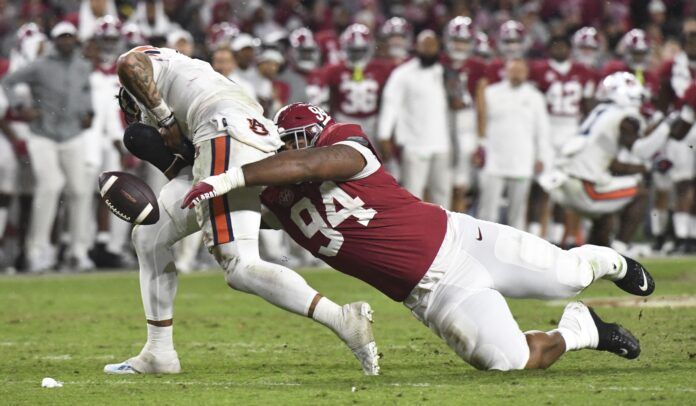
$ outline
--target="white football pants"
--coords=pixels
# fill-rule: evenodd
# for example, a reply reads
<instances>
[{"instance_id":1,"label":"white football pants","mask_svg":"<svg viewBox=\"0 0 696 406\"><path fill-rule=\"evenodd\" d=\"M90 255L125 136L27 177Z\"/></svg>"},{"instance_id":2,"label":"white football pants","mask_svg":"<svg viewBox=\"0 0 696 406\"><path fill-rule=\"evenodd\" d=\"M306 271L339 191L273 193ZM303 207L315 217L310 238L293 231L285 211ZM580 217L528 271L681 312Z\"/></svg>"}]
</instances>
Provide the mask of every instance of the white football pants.
<instances>
[{"instance_id":1,"label":"white football pants","mask_svg":"<svg viewBox=\"0 0 696 406\"><path fill-rule=\"evenodd\" d=\"M479 186L481 190L479 198L477 217L483 220L495 222L499 222L499 215L504 192L507 191L508 208L507 215L508 219L507 224L518 229L526 229L526 216L531 185L531 179L527 178L511 178L484 173L480 173L480 177Z\"/></svg>"},{"instance_id":2,"label":"white football pants","mask_svg":"<svg viewBox=\"0 0 696 406\"><path fill-rule=\"evenodd\" d=\"M67 192L70 240L69 254L78 257L85 257L91 240L88 235L89 223L84 216L91 216L90 200L96 187L96 179L88 179L89 173L85 159L86 151L83 134L64 142L56 142L44 137L38 136L31 137L28 141L28 148L35 180L35 186L31 220L27 240L27 253L29 261L34 261L51 251L50 236L55 219L60 197L65 187Z\"/></svg>"},{"instance_id":3,"label":"white football pants","mask_svg":"<svg viewBox=\"0 0 696 406\"><path fill-rule=\"evenodd\" d=\"M404 188L418 198L423 199L427 187L432 203L442 206L443 208L448 209L451 205L453 182L453 173L450 153L425 153L404 147L401 158L401 182Z\"/></svg>"}]
</instances>

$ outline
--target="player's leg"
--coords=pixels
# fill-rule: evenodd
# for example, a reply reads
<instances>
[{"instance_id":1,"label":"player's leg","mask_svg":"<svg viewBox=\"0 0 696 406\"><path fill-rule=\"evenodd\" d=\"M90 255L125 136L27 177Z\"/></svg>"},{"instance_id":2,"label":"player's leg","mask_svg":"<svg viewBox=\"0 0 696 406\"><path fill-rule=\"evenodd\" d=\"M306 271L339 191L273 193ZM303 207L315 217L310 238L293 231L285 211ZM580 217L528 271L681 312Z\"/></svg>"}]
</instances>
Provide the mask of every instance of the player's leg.
<instances>
[{"instance_id":1,"label":"player's leg","mask_svg":"<svg viewBox=\"0 0 696 406\"><path fill-rule=\"evenodd\" d=\"M428 178L427 187L433 203L445 208L450 209L452 202L452 189L453 185L452 178L451 153L438 153L431 156L428 172Z\"/></svg>"},{"instance_id":2,"label":"player's leg","mask_svg":"<svg viewBox=\"0 0 696 406\"><path fill-rule=\"evenodd\" d=\"M360 361L366 374L375 374L379 372L377 352L371 328L371 310L367 303L361 302L339 306L313 289L299 274L285 267L262 260L259 255L259 232L261 219L259 193L260 188L242 188L231 192L226 195L206 201L196 207L196 216L203 232L204 240L225 273L225 279L230 287L248 293L254 294L279 307L296 314L309 317L331 329L346 343ZM194 165L194 180L220 173L225 170L229 164L238 165L256 161L268 155L247 145L224 136L197 144L199 154Z\"/></svg>"},{"instance_id":3,"label":"player's leg","mask_svg":"<svg viewBox=\"0 0 696 406\"><path fill-rule=\"evenodd\" d=\"M508 224L513 227L522 230L526 230L526 221L531 185L531 179L525 178L520 179L507 179L508 201Z\"/></svg>"},{"instance_id":4,"label":"player's leg","mask_svg":"<svg viewBox=\"0 0 696 406\"><path fill-rule=\"evenodd\" d=\"M429 158L430 154L424 154L408 148L404 148L401 158L401 178L402 186L415 196L421 199L424 197L429 171Z\"/></svg>"},{"instance_id":5,"label":"player's leg","mask_svg":"<svg viewBox=\"0 0 696 406\"><path fill-rule=\"evenodd\" d=\"M639 184L638 191L633 199L619 214L619 228L612 247L618 251L625 254L633 239L637 230L643 223L645 213L647 209L649 196L646 188Z\"/></svg>"},{"instance_id":6,"label":"player's leg","mask_svg":"<svg viewBox=\"0 0 696 406\"><path fill-rule=\"evenodd\" d=\"M178 285L177 271L171 247L176 242L199 229L194 212L178 208L181 201L190 187L192 179L189 171L172 180L163 187L159 195L158 201L161 212L160 219L155 225L139 225L133 228L132 240L139 264L140 290L147 326L147 341L139 355L121 363L105 365L104 372L114 374L153 373L177 373L181 370L178 357L173 344L173 321L174 301Z\"/></svg>"},{"instance_id":7,"label":"player's leg","mask_svg":"<svg viewBox=\"0 0 696 406\"><path fill-rule=\"evenodd\" d=\"M68 209L70 241L70 266L78 270L92 269L94 265L88 257L87 250L90 243L89 230L89 222L84 220L85 213L91 213L92 192L94 188L94 179L87 178L87 164L85 158L86 150L84 142L85 135L79 135L70 140L65 142L60 145L59 159L62 170L66 176L67 190L70 203Z\"/></svg>"},{"instance_id":8,"label":"player's leg","mask_svg":"<svg viewBox=\"0 0 696 406\"><path fill-rule=\"evenodd\" d=\"M0 134L0 267L6 259L2 253L2 244L8 222L9 212L11 202L16 191L17 173L18 167L17 160L12 147L5 137Z\"/></svg>"},{"instance_id":9,"label":"player's leg","mask_svg":"<svg viewBox=\"0 0 696 406\"><path fill-rule=\"evenodd\" d=\"M58 206L58 199L66 181L59 163L58 152L58 144L44 137L38 136L32 136L28 141L28 148L35 180L34 198L32 203L31 218L26 244L28 265L30 271L41 271L49 269L55 264L55 249L51 246L50 237Z\"/></svg>"},{"instance_id":10,"label":"player's leg","mask_svg":"<svg viewBox=\"0 0 696 406\"><path fill-rule=\"evenodd\" d=\"M676 242L676 246L675 248L677 252L685 252L687 247L687 240L689 235L690 213L691 206L694 199L694 188L692 182L689 180L683 180L675 183L675 192L676 198L674 212L672 219Z\"/></svg>"},{"instance_id":11,"label":"player's leg","mask_svg":"<svg viewBox=\"0 0 696 406\"><path fill-rule=\"evenodd\" d=\"M480 175L479 187L480 191L478 206L477 211L477 216L483 220L492 221L498 221L500 205L505 185L505 179L499 176L488 174L483 171Z\"/></svg>"},{"instance_id":12,"label":"player's leg","mask_svg":"<svg viewBox=\"0 0 696 406\"><path fill-rule=\"evenodd\" d=\"M547 230L549 214L550 216L549 198L548 194L541 188L537 182L532 182L529 192L527 214L527 230L531 233L538 236L543 236Z\"/></svg>"}]
</instances>

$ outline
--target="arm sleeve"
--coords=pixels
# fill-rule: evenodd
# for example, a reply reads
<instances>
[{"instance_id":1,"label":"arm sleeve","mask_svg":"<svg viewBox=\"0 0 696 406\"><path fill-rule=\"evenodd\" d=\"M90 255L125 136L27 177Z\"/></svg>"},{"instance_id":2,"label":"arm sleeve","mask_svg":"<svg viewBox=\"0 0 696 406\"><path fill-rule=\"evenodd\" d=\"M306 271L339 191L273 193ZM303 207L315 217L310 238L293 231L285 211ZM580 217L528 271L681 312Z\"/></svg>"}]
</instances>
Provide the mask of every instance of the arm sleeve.
<instances>
[{"instance_id":1,"label":"arm sleeve","mask_svg":"<svg viewBox=\"0 0 696 406\"><path fill-rule=\"evenodd\" d=\"M379 140L386 140L390 139L398 117L398 112L403 102L403 95L404 91L401 78L402 75L400 70L395 70L386 83L382 96L379 118L378 131L377 135Z\"/></svg>"},{"instance_id":2,"label":"arm sleeve","mask_svg":"<svg viewBox=\"0 0 696 406\"><path fill-rule=\"evenodd\" d=\"M356 150L364 157L366 164L361 171L350 178L349 181L357 180L366 178L374 173L380 168L381 164L373 152L368 148L354 141L345 140L338 142L333 145L346 145Z\"/></svg>"},{"instance_id":3,"label":"arm sleeve","mask_svg":"<svg viewBox=\"0 0 696 406\"><path fill-rule=\"evenodd\" d=\"M9 102L9 105L13 107L19 105L20 101L15 94L14 88L17 84L24 83L31 85L35 83L36 77L37 63L34 62L8 75L0 82Z\"/></svg>"}]
</instances>

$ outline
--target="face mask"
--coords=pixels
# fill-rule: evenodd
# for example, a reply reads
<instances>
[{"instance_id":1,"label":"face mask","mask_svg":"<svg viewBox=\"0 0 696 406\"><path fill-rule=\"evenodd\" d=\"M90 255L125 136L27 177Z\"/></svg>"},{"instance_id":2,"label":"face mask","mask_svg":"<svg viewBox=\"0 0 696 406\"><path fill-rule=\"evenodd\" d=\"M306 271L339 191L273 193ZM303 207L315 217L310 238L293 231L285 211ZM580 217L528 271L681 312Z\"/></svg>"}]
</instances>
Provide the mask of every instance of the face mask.
<instances>
[{"instance_id":1,"label":"face mask","mask_svg":"<svg viewBox=\"0 0 696 406\"><path fill-rule=\"evenodd\" d=\"M436 55L428 55L418 54L418 58L422 67L429 67L433 65L438 62L439 59L439 55L435 54Z\"/></svg>"}]
</instances>

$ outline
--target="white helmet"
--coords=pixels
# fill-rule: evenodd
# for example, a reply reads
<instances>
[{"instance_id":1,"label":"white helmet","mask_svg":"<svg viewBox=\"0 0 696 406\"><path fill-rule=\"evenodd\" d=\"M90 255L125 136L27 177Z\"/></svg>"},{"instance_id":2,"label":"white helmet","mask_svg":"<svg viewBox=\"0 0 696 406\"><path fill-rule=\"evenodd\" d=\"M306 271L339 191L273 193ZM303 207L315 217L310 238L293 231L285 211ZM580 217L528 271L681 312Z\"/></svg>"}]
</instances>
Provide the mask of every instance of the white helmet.
<instances>
[{"instance_id":1,"label":"white helmet","mask_svg":"<svg viewBox=\"0 0 696 406\"><path fill-rule=\"evenodd\" d=\"M616 72L604 78L598 87L596 95L597 99L602 102L611 102L623 107L640 107L643 101L645 94L645 89L633 74L626 72Z\"/></svg>"}]
</instances>

